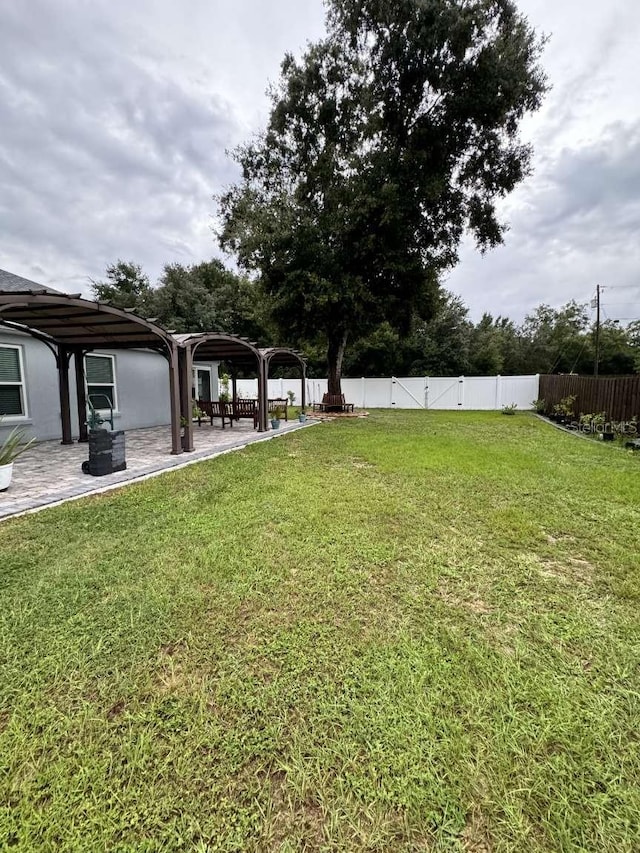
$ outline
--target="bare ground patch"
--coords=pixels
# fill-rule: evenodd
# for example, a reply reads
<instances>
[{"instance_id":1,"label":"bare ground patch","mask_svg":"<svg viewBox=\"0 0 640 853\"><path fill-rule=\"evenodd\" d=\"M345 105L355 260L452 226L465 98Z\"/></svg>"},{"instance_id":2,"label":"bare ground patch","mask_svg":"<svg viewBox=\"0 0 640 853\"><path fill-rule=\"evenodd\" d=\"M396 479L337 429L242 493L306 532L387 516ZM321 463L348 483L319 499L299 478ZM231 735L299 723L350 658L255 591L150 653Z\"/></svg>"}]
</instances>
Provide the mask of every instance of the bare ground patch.
<instances>
[{"instance_id":1,"label":"bare ground patch","mask_svg":"<svg viewBox=\"0 0 640 853\"><path fill-rule=\"evenodd\" d=\"M303 803L288 790L286 773L282 770L274 770L265 775L264 784L268 786L270 795L267 818L269 823L264 844L261 848L267 851L280 851L285 841L291 843L294 838L301 845L301 849L320 850L326 840L325 829L326 816L321 806L309 796Z\"/></svg>"},{"instance_id":2,"label":"bare ground patch","mask_svg":"<svg viewBox=\"0 0 640 853\"><path fill-rule=\"evenodd\" d=\"M477 590L467 590L463 592L457 592L448 588L441 582L436 591L437 594L447 605L465 610L470 613L477 616L485 616L490 615L493 611L491 606L485 601Z\"/></svg>"},{"instance_id":3,"label":"bare ground patch","mask_svg":"<svg viewBox=\"0 0 640 853\"><path fill-rule=\"evenodd\" d=\"M492 847L490 835L486 819L481 810L474 807L467 817L466 824L461 836L462 848L469 853L491 853Z\"/></svg>"},{"instance_id":4,"label":"bare ground patch","mask_svg":"<svg viewBox=\"0 0 640 853\"><path fill-rule=\"evenodd\" d=\"M546 558L538 558L538 570L543 577L552 578L559 580L565 583L573 584L578 583L590 586L593 582L594 567L589 561L579 558L554 559Z\"/></svg>"}]
</instances>

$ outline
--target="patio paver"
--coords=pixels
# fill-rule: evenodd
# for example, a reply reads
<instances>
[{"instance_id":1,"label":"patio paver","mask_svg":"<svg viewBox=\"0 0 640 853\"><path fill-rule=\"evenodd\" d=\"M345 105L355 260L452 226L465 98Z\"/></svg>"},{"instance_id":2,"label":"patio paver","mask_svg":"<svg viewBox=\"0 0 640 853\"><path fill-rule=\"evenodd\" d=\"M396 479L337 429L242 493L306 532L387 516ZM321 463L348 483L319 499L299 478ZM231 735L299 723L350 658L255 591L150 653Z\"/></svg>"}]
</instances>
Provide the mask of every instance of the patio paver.
<instances>
[{"instance_id":1,"label":"patio paver","mask_svg":"<svg viewBox=\"0 0 640 853\"><path fill-rule=\"evenodd\" d=\"M139 478L153 475L211 457L311 425L313 421L302 424L298 422L282 422L279 430L258 434L249 423L240 421L231 428L221 429L220 425L203 425L195 430L196 451L173 456L170 452L171 438L169 427L157 427L127 431L125 435L127 470L100 477L83 474L81 468L82 462L88 458L88 443L64 446L58 441L41 442L15 461L12 483L8 490L0 493L0 521L25 512L37 510L52 504L103 491Z\"/></svg>"}]
</instances>

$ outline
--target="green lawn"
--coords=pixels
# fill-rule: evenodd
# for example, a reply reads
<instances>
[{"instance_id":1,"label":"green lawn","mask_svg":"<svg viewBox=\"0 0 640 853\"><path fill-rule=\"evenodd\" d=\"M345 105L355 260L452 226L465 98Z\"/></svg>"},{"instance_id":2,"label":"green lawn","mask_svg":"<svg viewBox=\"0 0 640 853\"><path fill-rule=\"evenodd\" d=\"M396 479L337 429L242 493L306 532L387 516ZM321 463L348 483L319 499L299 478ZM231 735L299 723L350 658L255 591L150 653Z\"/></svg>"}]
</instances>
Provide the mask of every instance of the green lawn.
<instances>
[{"instance_id":1,"label":"green lawn","mask_svg":"<svg viewBox=\"0 0 640 853\"><path fill-rule=\"evenodd\" d=\"M640 851L640 460L617 448L575 439L526 414L387 412L356 420L327 423L112 493L0 525L0 658L0 848L22 851L469 851Z\"/></svg>"}]
</instances>

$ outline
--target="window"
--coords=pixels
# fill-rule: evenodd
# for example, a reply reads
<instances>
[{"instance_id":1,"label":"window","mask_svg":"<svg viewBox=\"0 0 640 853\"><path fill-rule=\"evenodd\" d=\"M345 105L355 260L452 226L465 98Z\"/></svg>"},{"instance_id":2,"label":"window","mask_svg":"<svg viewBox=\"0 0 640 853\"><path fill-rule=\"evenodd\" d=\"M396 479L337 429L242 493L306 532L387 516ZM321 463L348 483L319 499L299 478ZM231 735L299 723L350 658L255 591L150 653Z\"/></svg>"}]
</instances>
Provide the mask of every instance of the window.
<instances>
[{"instance_id":1,"label":"window","mask_svg":"<svg viewBox=\"0 0 640 853\"><path fill-rule=\"evenodd\" d=\"M22 363L22 352L19 346L0 345L0 416L26 416L26 400L24 384L24 373Z\"/></svg>"},{"instance_id":2,"label":"window","mask_svg":"<svg viewBox=\"0 0 640 853\"><path fill-rule=\"evenodd\" d=\"M85 356L85 366L87 393L94 407L99 410L108 408L105 397L109 399L112 409L117 410L117 397L116 390L114 356L90 354Z\"/></svg>"}]
</instances>

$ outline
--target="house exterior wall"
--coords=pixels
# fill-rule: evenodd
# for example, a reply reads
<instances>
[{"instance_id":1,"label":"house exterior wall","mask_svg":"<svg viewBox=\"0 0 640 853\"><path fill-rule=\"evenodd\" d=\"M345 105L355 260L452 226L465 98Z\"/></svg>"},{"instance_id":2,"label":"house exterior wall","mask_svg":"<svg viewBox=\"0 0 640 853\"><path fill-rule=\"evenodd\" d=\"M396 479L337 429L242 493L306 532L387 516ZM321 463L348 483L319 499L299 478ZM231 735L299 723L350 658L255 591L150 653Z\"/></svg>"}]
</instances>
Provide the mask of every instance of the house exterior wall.
<instances>
[{"instance_id":1,"label":"house exterior wall","mask_svg":"<svg viewBox=\"0 0 640 853\"><path fill-rule=\"evenodd\" d=\"M99 349L91 353L114 356L117 408L114 420L114 428L125 430L170 424L169 372L167 359L158 353L147 350L119 350ZM61 417L57 368L53 354L46 345L28 335L17 332L0 330L0 345L6 344L18 346L22 349L27 416L22 417L4 416L0 422L0 441L14 426L23 426L28 434L40 440L59 439L61 435ZM74 439L78 434L78 420L75 387L75 372L73 358L69 370L72 428ZM218 363L208 363L212 368L214 387L218 369Z\"/></svg>"},{"instance_id":2,"label":"house exterior wall","mask_svg":"<svg viewBox=\"0 0 640 853\"><path fill-rule=\"evenodd\" d=\"M23 379L27 413L25 417L4 416L0 422L0 440L16 425L23 426L30 436L41 438L60 437L61 423L57 373L54 356L44 344L24 334L0 331L0 345L5 344L19 346L22 351Z\"/></svg>"}]
</instances>

